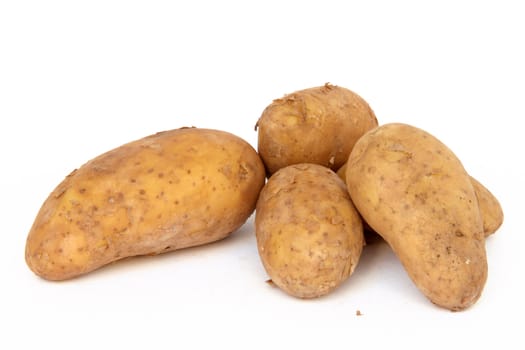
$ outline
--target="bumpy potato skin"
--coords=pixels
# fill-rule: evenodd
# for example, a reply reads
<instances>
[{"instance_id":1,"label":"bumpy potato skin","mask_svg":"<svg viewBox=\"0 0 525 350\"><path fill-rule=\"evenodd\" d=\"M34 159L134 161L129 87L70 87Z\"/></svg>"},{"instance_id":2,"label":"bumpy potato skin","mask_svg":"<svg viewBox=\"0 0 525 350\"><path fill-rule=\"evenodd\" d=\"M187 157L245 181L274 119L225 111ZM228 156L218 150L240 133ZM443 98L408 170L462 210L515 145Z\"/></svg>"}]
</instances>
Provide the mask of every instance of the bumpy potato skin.
<instances>
[{"instance_id":1,"label":"bumpy potato skin","mask_svg":"<svg viewBox=\"0 0 525 350\"><path fill-rule=\"evenodd\" d=\"M255 150L247 143L238 137L224 131L193 128L183 128L158 133L124 145L95 158L67 176L50 195L41 208L28 235L26 245L26 261L31 270L41 277L51 280L63 280L87 273L113 261L135 255L155 254L207 243L224 238L243 224L254 210L258 194L265 181L264 167Z\"/></svg>"},{"instance_id":2,"label":"bumpy potato skin","mask_svg":"<svg viewBox=\"0 0 525 350\"><path fill-rule=\"evenodd\" d=\"M375 115L367 102L355 93L345 88L327 84L326 85L298 91L275 100L264 110L256 125L258 132L258 150L269 175L281 168L288 165L302 163L315 163L336 170L346 161L354 144L361 135L378 125Z\"/></svg>"},{"instance_id":3,"label":"bumpy potato skin","mask_svg":"<svg viewBox=\"0 0 525 350\"><path fill-rule=\"evenodd\" d=\"M361 214L371 227L384 238L398 256L414 283L433 303L451 310L461 310L475 303L480 296L487 277L487 265L483 226L477 199L470 178L457 157L440 141L425 131L405 124L386 124L364 135L356 144L349 158L346 172L347 186L352 199Z\"/></svg>"},{"instance_id":4,"label":"bumpy potato skin","mask_svg":"<svg viewBox=\"0 0 525 350\"><path fill-rule=\"evenodd\" d=\"M359 260L364 243L362 223L360 217L352 203L344 184L333 171L325 167L313 164L297 164L280 169L271 177L261 192L257 205L255 223L258 248L263 265L274 283L290 295L301 298L312 298L324 295L336 288L352 274Z\"/></svg>"},{"instance_id":5,"label":"bumpy potato skin","mask_svg":"<svg viewBox=\"0 0 525 350\"><path fill-rule=\"evenodd\" d=\"M471 176L470 177L477 198L481 216L483 221L483 226L485 237L487 237L495 233L503 223L504 215L502 208L497 198L482 184L477 180ZM346 163L337 170L337 174L342 180L346 182L346 169L347 163ZM365 239L367 233L370 233L365 222Z\"/></svg>"}]
</instances>

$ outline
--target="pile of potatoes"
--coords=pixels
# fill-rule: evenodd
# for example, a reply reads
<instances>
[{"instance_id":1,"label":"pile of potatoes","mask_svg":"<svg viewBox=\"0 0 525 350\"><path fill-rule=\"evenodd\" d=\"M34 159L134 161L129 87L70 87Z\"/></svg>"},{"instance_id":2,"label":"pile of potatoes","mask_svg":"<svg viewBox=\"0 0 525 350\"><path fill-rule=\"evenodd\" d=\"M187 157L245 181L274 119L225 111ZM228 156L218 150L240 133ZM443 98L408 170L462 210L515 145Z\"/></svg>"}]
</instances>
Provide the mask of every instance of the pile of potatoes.
<instances>
[{"instance_id":1,"label":"pile of potatoes","mask_svg":"<svg viewBox=\"0 0 525 350\"><path fill-rule=\"evenodd\" d=\"M65 280L85 274L117 260L138 255L157 254L209 243L224 238L244 224L255 210L255 232L260 259L273 283L290 295L301 298L313 298L328 294L351 276L356 268L365 245L365 234L378 234L389 244L420 291L436 305L452 310L462 310L478 301L487 278L485 237L495 232L503 222L503 212L497 199L480 183L469 175L453 152L431 134L413 126L397 123L380 125L367 102L350 90L329 84L298 91L275 100L264 110L256 125L258 136L258 151L242 139L226 131L195 128L183 128L162 132L128 143L94 158L67 176L55 189L43 204L28 235L25 253L26 262L34 273L47 280Z\"/></svg>"}]
</instances>

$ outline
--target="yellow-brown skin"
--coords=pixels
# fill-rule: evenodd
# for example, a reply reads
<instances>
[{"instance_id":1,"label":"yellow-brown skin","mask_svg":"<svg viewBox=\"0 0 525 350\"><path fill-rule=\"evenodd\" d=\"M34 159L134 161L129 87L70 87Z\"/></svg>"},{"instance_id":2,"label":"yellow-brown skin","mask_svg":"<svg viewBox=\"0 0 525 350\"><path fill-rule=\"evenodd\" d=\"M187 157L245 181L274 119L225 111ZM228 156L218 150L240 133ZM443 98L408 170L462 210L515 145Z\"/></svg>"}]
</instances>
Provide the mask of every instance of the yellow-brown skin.
<instances>
[{"instance_id":1,"label":"yellow-brown skin","mask_svg":"<svg viewBox=\"0 0 525 350\"><path fill-rule=\"evenodd\" d=\"M450 149L433 136L423 130L404 124L386 124L364 135L356 144L349 158L346 172L347 186L352 199L366 222L391 246L415 284L433 303L451 310L463 310L477 301L485 284L488 270L485 249L485 237L477 198L470 178L459 160Z\"/></svg>"},{"instance_id":2,"label":"yellow-brown skin","mask_svg":"<svg viewBox=\"0 0 525 350\"><path fill-rule=\"evenodd\" d=\"M496 232L503 223L504 216L502 208L499 202L495 196L484 186L480 182L475 179L471 177L471 181L477 196L478 203L483 221L483 226L486 237Z\"/></svg>"},{"instance_id":3,"label":"yellow-brown skin","mask_svg":"<svg viewBox=\"0 0 525 350\"><path fill-rule=\"evenodd\" d=\"M326 85L302 90L286 95L282 98L274 100L263 112L256 125L258 132L258 151L266 167L268 175L287 165L302 163L315 163L337 170L347 159L354 144L361 135L378 125L375 115L367 102L355 93L345 88L327 84Z\"/></svg>"},{"instance_id":4,"label":"yellow-brown skin","mask_svg":"<svg viewBox=\"0 0 525 350\"><path fill-rule=\"evenodd\" d=\"M365 222L367 221L362 220L363 222L363 227L364 237L366 245L372 244L381 240L381 237ZM337 171L336 173L339 177L345 184L346 186L346 167L347 163L344 163Z\"/></svg>"},{"instance_id":5,"label":"yellow-brown skin","mask_svg":"<svg viewBox=\"0 0 525 350\"><path fill-rule=\"evenodd\" d=\"M265 181L264 167L257 153L247 142L236 136L223 131L193 128L182 128L158 133L124 145L95 158L67 176L50 195L41 208L28 235L25 255L28 266L34 273L48 280L64 280L87 273L116 260L131 256L161 253L212 242L224 238L242 225L253 212L260 191Z\"/></svg>"},{"instance_id":6,"label":"yellow-brown skin","mask_svg":"<svg viewBox=\"0 0 525 350\"><path fill-rule=\"evenodd\" d=\"M483 222L483 226L485 237L491 235L497 231L503 222L504 216L502 208L496 197L484 186L477 180L471 176L470 177L478 202L479 207ZM346 182L346 168L347 162L337 171L338 176L344 181ZM366 227L365 224L365 233L367 233Z\"/></svg>"},{"instance_id":7,"label":"yellow-brown skin","mask_svg":"<svg viewBox=\"0 0 525 350\"><path fill-rule=\"evenodd\" d=\"M256 209L255 224L258 249L263 264L273 283L292 296L303 298L314 298L327 294L338 286L352 274L359 260L364 243L362 223L360 217L351 201L344 184L331 169L315 164L298 164L282 168L271 177L261 192Z\"/></svg>"}]
</instances>

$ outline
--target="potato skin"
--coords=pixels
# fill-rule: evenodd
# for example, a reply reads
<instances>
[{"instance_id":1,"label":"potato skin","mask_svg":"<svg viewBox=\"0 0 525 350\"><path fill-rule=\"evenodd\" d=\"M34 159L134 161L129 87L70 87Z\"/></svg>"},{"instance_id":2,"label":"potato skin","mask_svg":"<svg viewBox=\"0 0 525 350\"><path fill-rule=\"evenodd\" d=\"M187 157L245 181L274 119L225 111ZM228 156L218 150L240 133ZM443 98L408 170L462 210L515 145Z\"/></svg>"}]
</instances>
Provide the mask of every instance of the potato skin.
<instances>
[{"instance_id":1,"label":"potato skin","mask_svg":"<svg viewBox=\"0 0 525 350\"><path fill-rule=\"evenodd\" d=\"M501 206L497 198L482 184L476 179L471 177L471 181L475 191L478 203L483 221L483 227L486 238L496 232L502 224L504 219L504 214Z\"/></svg>"},{"instance_id":2,"label":"potato skin","mask_svg":"<svg viewBox=\"0 0 525 350\"><path fill-rule=\"evenodd\" d=\"M504 216L502 208L497 198L482 184L477 180L471 176L470 177L477 198L481 216L483 221L483 226L485 237L491 235L497 231L503 222ZM342 180L346 182L346 169L347 163L346 163L337 170L337 174ZM365 239L367 233L370 233L365 222Z\"/></svg>"},{"instance_id":3,"label":"potato skin","mask_svg":"<svg viewBox=\"0 0 525 350\"><path fill-rule=\"evenodd\" d=\"M256 208L255 223L258 251L265 269L275 284L290 295L301 298L314 298L327 294L338 286L352 274L359 260L364 243L362 223L360 217L351 201L344 184L331 169L315 164L297 164L280 169L271 177L261 192Z\"/></svg>"},{"instance_id":4,"label":"potato skin","mask_svg":"<svg viewBox=\"0 0 525 350\"><path fill-rule=\"evenodd\" d=\"M352 199L366 222L391 246L415 284L433 303L451 310L461 310L475 303L480 296L487 277L487 264L482 220L475 192L469 176L454 153L436 138L423 130L404 124L385 124L364 135L356 144L349 158L346 172L347 186Z\"/></svg>"},{"instance_id":5,"label":"potato skin","mask_svg":"<svg viewBox=\"0 0 525 350\"><path fill-rule=\"evenodd\" d=\"M375 115L367 102L355 93L345 88L327 84L323 86L311 88L294 92L274 101L266 107L258 121L256 127L258 131L258 151L266 167L269 176L279 169L288 165L302 163L315 163L336 170L346 161L354 144L361 135L378 125Z\"/></svg>"},{"instance_id":6,"label":"potato skin","mask_svg":"<svg viewBox=\"0 0 525 350\"><path fill-rule=\"evenodd\" d=\"M87 273L116 260L131 256L161 253L212 242L224 238L243 224L253 212L259 192L265 181L264 167L257 153L248 143L236 136L223 131L193 128L182 128L158 133L129 143L96 157L68 175L49 196L41 208L28 235L26 245L26 263L33 272L47 280L64 280Z\"/></svg>"}]
</instances>

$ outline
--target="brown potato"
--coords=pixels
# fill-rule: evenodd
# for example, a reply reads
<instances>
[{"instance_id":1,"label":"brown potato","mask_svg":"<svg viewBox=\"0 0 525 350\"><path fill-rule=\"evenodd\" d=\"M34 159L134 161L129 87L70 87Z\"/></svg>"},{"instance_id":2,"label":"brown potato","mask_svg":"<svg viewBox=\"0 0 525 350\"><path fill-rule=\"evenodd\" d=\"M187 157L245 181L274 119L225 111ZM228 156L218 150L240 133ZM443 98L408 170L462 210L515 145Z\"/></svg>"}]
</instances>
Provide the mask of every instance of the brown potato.
<instances>
[{"instance_id":1,"label":"brown potato","mask_svg":"<svg viewBox=\"0 0 525 350\"><path fill-rule=\"evenodd\" d=\"M95 158L67 176L50 195L41 208L29 233L26 245L26 261L31 270L41 277L51 280L63 280L87 273L116 260L131 256L161 253L203 244L222 239L241 226L253 212L259 192L265 181L264 167L257 153L248 143L236 136L223 131L193 128L183 128L158 133L124 145Z\"/></svg>"},{"instance_id":2,"label":"brown potato","mask_svg":"<svg viewBox=\"0 0 525 350\"><path fill-rule=\"evenodd\" d=\"M380 236L370 227L366 221L362 219L363 223L363 227L364 237L366 245L372 244L382 240ZM344 163L337 171L336 173L339 177L345 184L346 186L346 167L347 163Z\"/></svg>"},{"instance_id":3,"label":"brown potato","mask_svg":"<svg viewBox=\"0 0 525 350\"><path fill-rule=\"evenodd\" d=\"M324 295L336 288L352 274L359 260L364 242L361 219L351 201L344 184L331 169L315 164L298 164L282 168L271 177L261 192L257 204L255 222L258 249L263 264L273 283L289 294L301 298L312 298Z\"/></svg>"},{"instance_id":4,"label":"brown potato","mask_svg":"<svg viewBox=\"0 0 525 350\"><path fill-rule=\"evenodd\" d=\"M483 226L484 232L486 237L496 232L503 223L504 216L502 208L499 202L495 196L484 186L480 182L475 179L471 177L471 181L477 196L478 203L483 221Z\"/></svg>"},{"instance_id":5,"label":"brown potato","mask_svg":"<svg viewBox=\"0 0 525 350\"><path fill-rule=\"evenodd\" d=\"M483 225L485 236L486 237L496 232L503 222L504 216L503 211L499 202L495 196L484 186L474 178L470 176L471 181L477 198L480 211L483 221ZM347 163L346 163L338 169L337 174L342 180L346 182L346 167ZM367 233L371 233L367 224L365 223L365 239Z\"/></svg>"},{"instance_id":6,"label":"brown potato","mask_svg":"<svg viewBox=\"0 0 525 350\"><path fill-rule=\"evenodd\" d=\"M256 125L258 132L258 150L269 175L281 168L288 165L302 163L315 163L336 170L346 161L354 144L361 135L379 124L372 110L365 100L348 89L328 84L320 87L311 88L295 92L273 101L263 112Z\"/></svg>"},{"instance_id":7,"label":"brown potato","mask_svg":"<svg viewBox=\"0 0 525 350\"><path fill-rule=\"evenodd\" d=\"M454 153L436 138L423 130L404 124L387 124L369 132L357 142L349 158L346 172L347 186L352 199L361 214L371 227L384 238L399 258L414 283L433 303L451 310L461 310L475 303L481 295L487 276L487 265L483 224L475 192L469 176Z\"/></svg>"}]
</instances>

